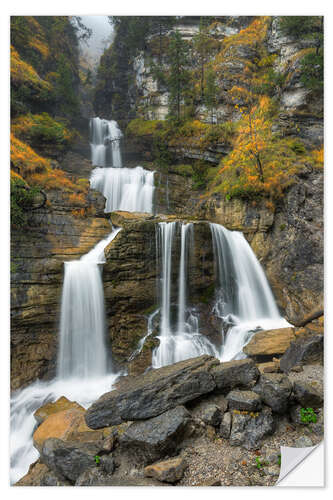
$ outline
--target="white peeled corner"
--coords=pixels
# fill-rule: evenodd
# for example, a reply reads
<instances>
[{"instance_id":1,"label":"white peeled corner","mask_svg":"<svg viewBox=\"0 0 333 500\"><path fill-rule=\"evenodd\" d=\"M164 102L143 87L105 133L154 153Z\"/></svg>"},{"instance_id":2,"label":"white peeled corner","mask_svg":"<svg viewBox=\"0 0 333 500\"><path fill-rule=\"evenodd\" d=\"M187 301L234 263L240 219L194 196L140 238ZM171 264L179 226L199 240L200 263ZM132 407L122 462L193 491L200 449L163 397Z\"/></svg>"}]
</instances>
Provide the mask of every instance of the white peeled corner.
<instances>
[{"instance_id":1,"label":"white peeled corner","mask_svg":"<svg viewBox=\"0 0 333 500\"><path fill-rule=\"evenodd\" d=\"M324 486L324 443L323 441L318 445L311 447L298 448L281 446L281 461L280 474L275 486L292 486L299 487L303 486L316 487L320 487Z\"/></svg>"}]
</instances>

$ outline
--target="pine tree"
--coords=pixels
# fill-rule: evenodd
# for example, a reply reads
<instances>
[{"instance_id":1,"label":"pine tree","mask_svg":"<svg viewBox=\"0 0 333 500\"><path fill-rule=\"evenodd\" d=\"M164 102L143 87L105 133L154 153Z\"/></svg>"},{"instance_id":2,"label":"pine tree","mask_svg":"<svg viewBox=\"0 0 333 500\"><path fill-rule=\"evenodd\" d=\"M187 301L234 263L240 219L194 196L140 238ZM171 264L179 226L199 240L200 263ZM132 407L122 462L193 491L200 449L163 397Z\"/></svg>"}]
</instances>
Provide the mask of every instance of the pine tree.
<instances>
[{"instance_id":1,"label":"pine tree","mask_svg":"<svg viewBox=\"0 0 333 500\"><path fill-rule=\"evenodd\" d=\"M216 107L218 99L218 87L216 83L216 79L215 72L211 69L207 71L204 93L204 97L203 101L211 115L211 121L213 124L214 111Z\"/></svg>"},{"instance_id":2,"label":"pine tree","mask_svg":"<svg viewBox=\"0 0 333 500\"><path fill-rule=\"evenodd\" d=\"M187 43L182 38L179 32L175 31L171 36L167 57L169 69L169 72L166 80L169 92L169 118L175 118L179 121L181 117L181 105L185 102L189 88L189 48Z\"/></svg>"}]
</instances>

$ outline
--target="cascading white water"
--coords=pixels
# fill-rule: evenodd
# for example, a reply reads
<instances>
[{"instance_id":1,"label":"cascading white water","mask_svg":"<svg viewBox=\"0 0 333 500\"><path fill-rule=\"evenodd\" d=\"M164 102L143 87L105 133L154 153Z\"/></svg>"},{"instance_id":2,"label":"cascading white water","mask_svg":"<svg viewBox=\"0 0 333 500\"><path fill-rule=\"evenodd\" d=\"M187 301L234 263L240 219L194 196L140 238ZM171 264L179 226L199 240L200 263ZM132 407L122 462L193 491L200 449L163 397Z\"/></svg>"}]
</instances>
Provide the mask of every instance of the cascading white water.
<instances>
[{"instance_id":1,"label":"cascading white water","mask_svg":"<svg viewBox=\"0 0 333 500\"><path fill-rule=\"evenodd\" d=\"M24 389L15 393L11 400L11 437L10 441L11 455L11 482L14 483L27 472L29 465L38 458L38 453L33 445L32 436L36 423L33 413L46 402L53 401L62 396L78 402L86 408L103 393L109 390L119 374L113 373L112 368L108 367L105 342L104 309L104 297L100 267L105 261L104 249L116 236L121 229L114 229L109 236L101 241L89 252L77 261L66 262L62 297L57 377L49 382L35 382Z\"/></svg>"},{"instance_id":2,"label":"cascading white water","mask_svg":"<svg viewBox=\"0 0 333 500\"><path fill-rule=\"evenodd\" d=\"M60 346L58 360L58 378L65 380L71 377L76 377L85 379L98 376L104 376L107 372L107 359L105 341L105 328L104 295L101 271L99 265L105 262L104 249L116 236L121 229L115 229L108 237L101 241L87 254L76 261L65 262L65 271L62 296L60 330Z\"/></svg>"},{"instance_id":3,"label":"cascading white water","mask_svg":"<svg viewBox=\"0 0 333 500\"><path fill-rule=\"evenodd\" d=\"M104 120L97 117L90 120L91 138L91 150L92 164L97 167L104 167L94 169L91 174L90 181L91 188L100 191L106 198L105 212L109 213L116 210L135 212L153 213L154 179L154 172L143 169L140 165L134 168L122 168L120 141L122 134L116 122Z\"/></svg>"},{"instance_id":4,"label":"cascading white water","mask_svg":"<svg viewBox=\"0 0 333 500\"><path fill-rule=\"evenodd\" d=\"M178 307L177 322L175 326L171 320L172 270L172 250L178 223L174 222L167 223L163 222L158 224L158 245L161 257L161 296L159 340L160 344L153 352L152 359L152 364L153 368L157 368L190 358L198 356L202 354L210 354L217 357L218 352L208 339L208 338L200 334L198 320L193 310L189 310L187 303L186 292L187 288L186 286L188 263L190 237L192 232L193 224L181 224L181 241L180 258L178 278Z\"/></svg>"},{"instance_id":5,"label":"cascading white water","mask_svg":"<svg viewBox=\"0 0 333 500\"><path fill-rule=\"evenodd\" d=\"M92 171L90 181L91 188L99 191L106 197L105 212L108 213L117 210L136 212L153 213L154 177L154 172L148 171L139 166L135 168L97 168Z\"/></svg>"},{"instance_id":6,"label":"cascading white water","mask_svg":"<svg viewBox=\"0 0 333 500\"><path fill-rule=\"evenodd\" d=\"M252 249L245 239L242 233L228 230L219 224L210 223L217 274L217 298L214 311L223 321L225 325L229 326L226 337L222 333L222 345L219 357L223 362L244 357L242 350L253 334L254 330L279 328L289 326L288 322L280 316L271 290L264 272Z\"/></svg>"},{"instance_id":7,"label":"cascading white water","mask_svg":"<svg viewBox=\"0 0 333 500\"><path fill-rule=\"evenodd\" d=\"M91 119L90 123L91 143L91 159L93 166L104 167L108 167L112 166L116 168L122 168L122 162L120 144L122 134L116 122L112 120L109 121L96 117Z\"/></svg>"}]
</instances>

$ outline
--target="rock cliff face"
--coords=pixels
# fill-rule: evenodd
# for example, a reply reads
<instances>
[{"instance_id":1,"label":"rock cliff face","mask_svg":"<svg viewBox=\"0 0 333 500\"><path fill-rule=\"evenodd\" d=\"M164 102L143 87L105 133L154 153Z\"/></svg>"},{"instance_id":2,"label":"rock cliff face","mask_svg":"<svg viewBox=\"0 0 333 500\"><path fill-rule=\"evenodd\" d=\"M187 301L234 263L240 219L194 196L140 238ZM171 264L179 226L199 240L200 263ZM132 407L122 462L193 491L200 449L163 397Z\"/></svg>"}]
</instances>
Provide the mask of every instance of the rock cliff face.
<instances>
[{"instance_id":1,"label":"rock cliff face","mask_svg":"<svg viewBox=\"0 0 333 500\"><path fill-rule=\"evenodd\" d=\"M11 275L11 381L12 389L16 389L44 375L54 368L57 342L57 335L63 277L63 261L79 258L110 232L110 224L104 216L104 197L96 192L89 192L83 205L74 203L64 191L48 191L48 205L31 213L26 231L18 230L11 233L11 259L13 268ZM73 215L75 210L86 208L87 216L83 218ZM76 164L77 175L84 160L81 156ZM73 160L70 165L75 168Z\"/></svg>"},{"instance_id":2,"label":"rock cliff face","mask_svg":"<svg viewBox=\"0 0 333 500\"><path fill-rule=\"evenodd\" d=\"M242 231L250 243L256 255L262 264L272 287L281 310L291 322L297 322L305 315L313 310L322 308L323 300L323 172L314 171L310 168L301 173L297 183L289 189L281 203L272 211L266 207L264 202L253 204L239 200L226 200L217 196L204 201L199 206L199 214L203 217L223 225L229 229Z\"/></svg>"},{"instance_id":3,"label":"rock cliff face","mask_svg":"<svg viewBox=\"0 0 333 500\"><path fill-rule=\"evenodd\" d=\"M107 262L104 266L103 276L108 330L110 335L114 360L121 363L127 362L133 352L137 349L139 341L147 332L147 323L148 317L157 307L157 300L159 295L158 280L161 270L158 264L156 239L157 235L157 224L161 221L173 221L177 220L174 216L166 217L148 217L138 214L129 214L125 212L111 214L111 219L114 224L122 227L122 230L105 251ZM190 259L189 272L189 302L194 305L199 305L205 332L214 343L220 334L209 313L214 295L214 286L215 280L212 243L209 225L205 222L194 222L195 228L193 233L194 239L193 252ZM171 301L177 303L180 238L180 234L176 233L172 261L172 286ZM138 370L145 369L150 365L151 348L158 343L154 338L158 330L152 335L152 345L148 346L149 352Z\"/></svg>"}]
</instances>

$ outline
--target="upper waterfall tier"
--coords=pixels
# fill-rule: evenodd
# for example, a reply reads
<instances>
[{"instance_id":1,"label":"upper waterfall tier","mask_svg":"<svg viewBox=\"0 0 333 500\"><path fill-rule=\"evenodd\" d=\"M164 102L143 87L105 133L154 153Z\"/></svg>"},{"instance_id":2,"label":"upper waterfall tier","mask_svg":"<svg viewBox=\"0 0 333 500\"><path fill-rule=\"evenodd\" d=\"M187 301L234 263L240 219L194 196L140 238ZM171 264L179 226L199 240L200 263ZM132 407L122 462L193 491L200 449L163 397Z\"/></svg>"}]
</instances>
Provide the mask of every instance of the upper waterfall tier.
<instances>
[{"instance_id":1,"label":"upper waterfall tier","mask_svg":"<svg viewBox=\"0 0 333 500\"><path fill-rule=\"evenodd\" d=\"M91 158L93 166L103 168L96 168L91 172L90 182L91 188L100 191L106 198L105 212L109 213L116 210L151 213L153 212L154 181L154 172L143 169L140 165L134 168L122 168L120 141L122 134L116 122L112 120L108 121L95 117L90 120L91 144Z\"/></svg>"},{"instance_id":2,"label":"upper waterfall tier","mask_svg":"<svg viewBox=\"0 0 333 500\"><path fill-rule=\"evenodd\" d=\"M120 141L122 134L116 122L112 120L109 121L95 117L90 120L91 152L91 158L93 166L106 167L112 166L118 168L122 167L122 162L120 145Z\"/></svg>"},{"instance_id":3,"label":"upper waterfall tier","mask_svg":"<svg viewBox=\"0 0 333 500\"><path fill-rule=\"evenodd\" d=\"M153 213L154 173L144 169L140 166L133 168L95 168L92 172L90 180L91 188L99 191L106 197L105 212L108 213L118 210L133 212L138 212Z\"/></svg>"}]
</instances>

